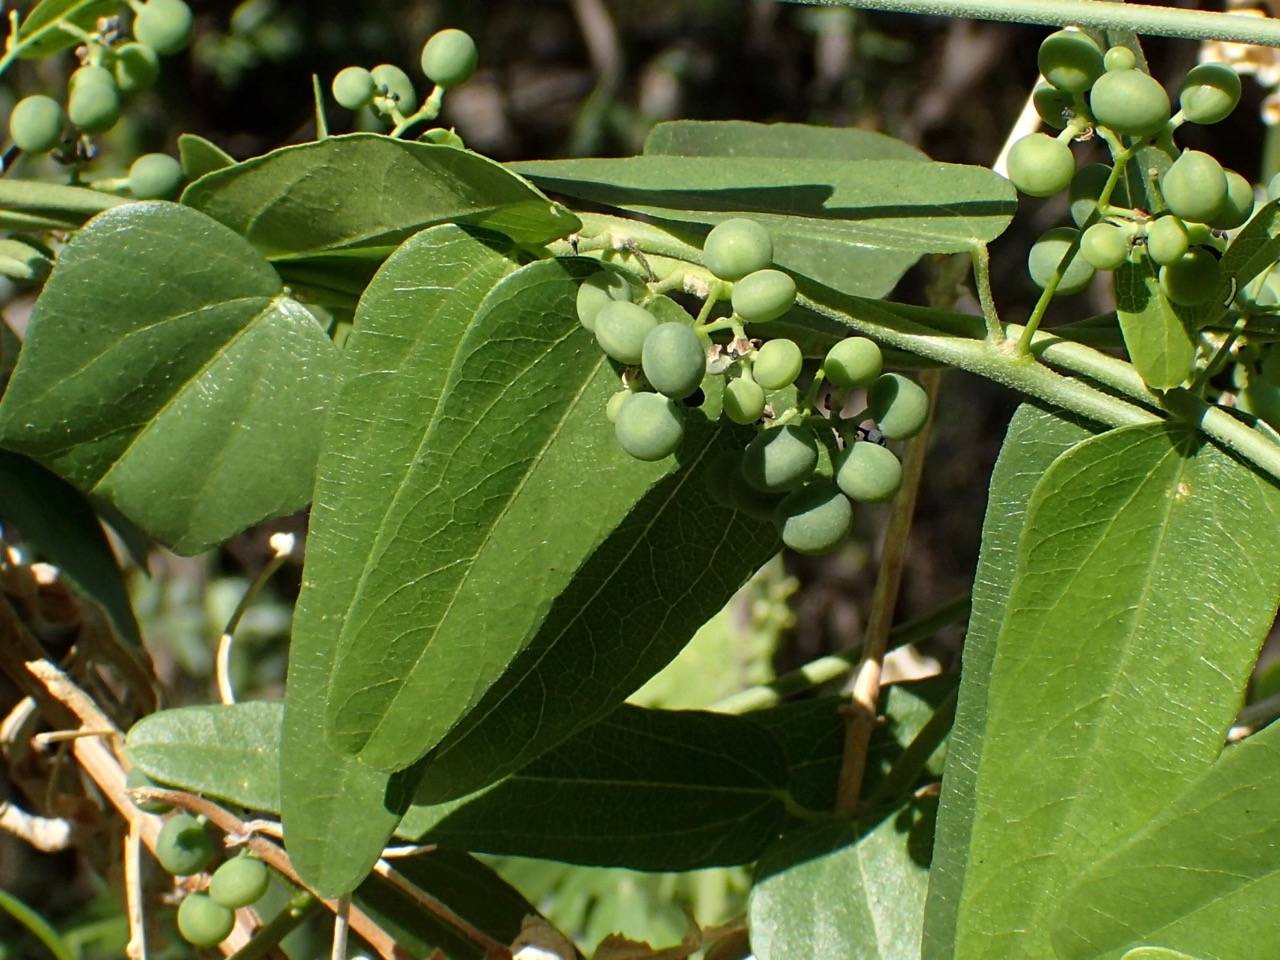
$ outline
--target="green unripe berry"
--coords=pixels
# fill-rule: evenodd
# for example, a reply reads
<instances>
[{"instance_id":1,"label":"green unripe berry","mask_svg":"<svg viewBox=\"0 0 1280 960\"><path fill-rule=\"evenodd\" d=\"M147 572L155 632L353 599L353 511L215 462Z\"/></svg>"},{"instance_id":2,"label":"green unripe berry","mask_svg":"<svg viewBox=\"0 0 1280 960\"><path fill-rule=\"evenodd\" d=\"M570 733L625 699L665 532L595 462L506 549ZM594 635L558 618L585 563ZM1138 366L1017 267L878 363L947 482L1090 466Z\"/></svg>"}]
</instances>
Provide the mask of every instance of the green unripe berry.
<instances>
[{"instance_id":1,"label":"green unripe berry","mask_svg":"<svg viewBox=\"0 0 1280 960\"><path fill-rule=\"evenodd\" d=\"M718 278L731 281L738 281L750 274L768 267L773 260L773 246L771 236L766 228L755 220L743 218L732 218L716 225L707 235L703 248L703 264Z\"/></svg>"},{"instance_id":2,"label":"green unripe berry","mask_svg":"<svg viewBox=\"0 0 1280 960\"><path fill-rule=\"evenodd\" d=\"M134 18L134 34L138 41L146 44L162 55L170 55L178 52L186 46L193 32L194 18L190 7L182 0L148 0Z\"/></svg>"},{"instance_id":3,"label":"green unripe berry","mask_svg":"<svg viewBox=\"0 0 1280 960\"><path fill-rule=\"evenodd\" d=\"M817 480L788 495L776 508L774 521L784 544L796 552L812 555L828 553L841 543L848 535L852 526L853 513L852 506L847 497L828 480Z\"/></svg>"},{"instance_id":4,"label":"green unripe berry","mask_svg":"<svg viewBox=\"0 0 1280 960\"><path fill-rule=\"evenodd\" d=\"M634 458L648 462L658 461L672 454L679 447L684 435L683 412L679 405L665 396L653 393L637 393L622 405L615 423L615 435L621 447Z\"/></svg>"},{"instance_id":5,"label":"green unripe berry","mask_svg":"<svg viewBox=\"0 0 1280 960\"><path fill-rule=\"evenodd\" d=\"M377 92L373 105L378 112L390 116L390 109L384 109L379 100L384 96L394 102L395 107L403 116L408 116L417 110L418 104L416 91L410 78L402 69L392 64L381 64L370 70Z\"/></svg>"},{"instance_id":6,"label":"green unripe berry","mask_svg":"<svg viewBox=\"0 0 1280 960\"><path fill-rule=\"evenodd\" d=\"M731 299L733 311L747 323L764 323L781 317L793 306L796 298L796 285L791 275L772 268L754 271L734 284Z\"/></svg>"},{"instance_id":7,"label":"green unripe berry","mask_svg":"<svg viewBox=\"0 0 1280 960\"><path fill-rule=\"evenodd\" d=\"M812 475L818 464L819 456L816 439L812 431L795 424L762 430L744 450L742 465L743 476L752 488L764 493L780 493L797 488Z\"/></svg>"},{"instance_id":8,"label":"green unripe berry","mask_svg":"<svg viewBox=\"0 0 1280 960\"><path fill-rule=\"evenodd\" d=\"M1080 236L1080 232L1072 228L1060 227L1048 231L1040 237L1032 247L1028 259L1028 271L1033 281L1041 288L1046 287L1065 256L1069 253ZM1057 294L1068 295L1080 292L1087 287L1095 272L1094 268L1080 253L1077 249L1063 271L1057 290Z\"/></svg>"},{"instance_id":9,"label":"green unripe berry","mask_svg":"<svg viewBox=\"0 0 1280 960\"><path fill-rule=\"evenodd\" d=\"M370 104L378 91L377 85L371 72L363 67L349 66L341 70L334 78L331 88L335 101L348 110L358 110Z\"/></svg>"},{"instance_id":10,"label":"green unripe berry","mask_svg":"<svg viewBox=\"0 0 1280 960\"><path fill-rule=\"evenodd\" d=\"M208 890L209 897L216 903L233 910L256 903L267 891L270 879L268 868L262 861L250 856L241 855L225 862L213 873Z\"/></svg>"},{"instance_id":11,"label":"green unripe berry","mask_svg":"<svg viewBox=\"0 0 1280 960\"><path fill-rule=\"evenodd\" d=\"M891 499L901 486L903 474L901 462L893 452L877 443L865 441L856 441L845 449L838 460L835 478L836 484L845 495L855 502L878 503Z\"/></svg>"},{"instance_id":12,"label":"green unripe berry","mask_svg":"<svg viewBox=\"0 0 1280 960\"><path fill-rule=\"evenodd\" d=\"M1008 157L1009 178L1020 191L1028 195L1038 197L1048 197L1067 189L1076 171L1074 155L1068 145L1046 134L1036 133L1019 139L1012 147Z\"/></svg>"},{"instance_id":13,"label":"green unripe berry","mask_svg":"<svg viewBox=\"0 0 1280 960\"><path fill-rule=\"evenodd\" d=\"M1126 261L1129 253L1129 237L1124 230L1110 223L1100 222L1094 224L1084 231L1081 240L1080 253L1089 264L1097 270L1115 271Z\"/></svg>"},{"instance_id":14,"label":"green unripe berry","mask_svg":"<svg viewBox=\"0 0 1280 960\"><path fill-rule=\"evenodd\" d=\"M1070 211L1073 220L1078 227L1084 228L1098 209L1098 201L1112 173L1112 167L1106 164L1097 163L1084 166L1073 176L1069 190ZM1119 181L1113 191L1110 202L1121 206L1125 204L1125 192L1123 188L1123 181Z\"/></svg>"},{"instance_id":15,"label":"green unripe berry","mask_svg":"<svg viewBox=\"0 0 1280 960\"><path fill-rule=\"evenodd\" d=\"M1163 87L1150 75L1135 69L1105 72L1095 83L1090 93L1090 108L1097 122L1121 134L1144 137L1157 133L1168 123L1171 113L1169 98Z\"/></svg>"},{"instance_id":16,"label":"green unripe berry","mask_svg":"<svg viewBox=\"0 0 1280 960\"><path fill-rule=\"evenodd\" d=\"M9 117L9 133L14 144L25 153L38 154L46 152L54 148L60 140L65 119L62 108L53 98L43 95L34 95L25 98L17 103Z\"/></svg>"},{"instance_id":17,"label":"green unripe berry","mask_svg":"<svg viewBox=\"0 0 1280 960\"><path fill-rule=\"evenodd\" d=\"M868 392L867 404L869 413L883 435L892 440L907 439L918 434L927 421L929 413L929 399L927 393L919 384L907 377L896 373L883 374L872 384Z\"/></svg>"},{"instance_id":18,"label":"green unripe berry","mask_svg":"<svg viewBox=\"0 0 1280 960\"><path fill-rule=\"evenodd\" d=\"M159 786L140 768L135 766L130 769L126 777L126 789L132 789L140 787L152 787ZM137 806L144 812L154 814L163 814L169 812L172 807L168 804L158 800L137 802Z\"/></svg>"},{"instance_id":19,"label":"green unripe berry","mask_svg":"<svg viewBox=\"0 0 1280 960\"><path fill-rule=\"evenodd\" d=\"M232 910L215 902L205 893L194 893L187 896L178 907L177 923L180 934L188 942L199 947L215 947L229 936L234 926L234 914Z\"/></svg>"},{"instance_id":20,"label":"green unripe berry","mask_svg":"<svg viewBox=\"0 0 1280 960\"><path fill-rule=\"evenodd\" d=\"M1206 224L1194 222L1185 224L1188 236L1189 245L1194 246L1210 244L1214 238L1213 230Z\"/></svg>"},{"instance_id":21,"label":"green unripe berry","mask_svg":"<svg viewBox=\"0 0 1280 960\"><path fill-rule=\"evenodd\" d=\"M795 382L803 366L803 356L799 346L791 339L776 339L764 343L757 352L753 360L752 373L756 382L766 390L777 390L788 386Z\"/></svg>"},{"instance_id":22,"label":"green unripe berry","mask_svg":"<svg viewBox=\"0 0 1280 960\"><path fill-rule=\"evenodd\" d=\"M153 48L143 43L131 42L120 46L116 52L117 56L112 66L113 75L120 91L127 94L137 92L151 87L159 77L160 69L159 55Z\"/></svg>"},{"instance_id":23,"label":"green unripe berry","mask_svg":"<svg viewBox=\"0 0 1280 960\"><path fill-rule=\"evenodd\" d=\"M1222 166L1214 157L1199 151L1185 149L1160 179L1160 188L1166 204L1173 213L1185 220L1208 223L1221 208L1227 197L1227 182Z\"/></svg>"},{"instance_id":24,"label":"green unripe berry","mask_svg":"<svg viewBox=\"0 0 1280 960\"><path fill-rule=\"evenodd\" d=\"M612 301L600 309L595 318L594 331L600 347L608 356L621 363L632 365L639 364L642 359L644 342L649 333L657 326L657 319L642 307L628 301Z\"/></svg>"},{"instance_id":25,"label":"green unripe berry","mask_svg":"<svg viewBox=\"0 0 1280 960\"><path fill-rule=\"evenodd\" d=\"M1191 249L1179 259L1161 268L1159 275L1160 287L1171 302L1183 306L1195 306L1208 302L1218 292L1222 278L1222 271L1218 259L1202 248L1197 247Z\"/></svg>"},{"instance_id":26,"label":"green unripe berry","mask_svg":"<svg viewBox=\"0 0 1280 960\"><path fill-rule=\"evenodd\" d=\"M1235 70L1228 66L1216 63L1202 63L1189 71L1180 88L1180 109L1188 121L1199 124L1212 124L1220 122L1232 113L1238 104L1242 93L1241 82Z\"/></svg>"},{"instance_id":27,"label":"green unripe berry","mask_svg":"<svg viewBox=\"0 0 1280 960\"><path fill-rule=\"evenodd\" d=\"M1248 221L1253 213L1255 198L1252 184L1235 170L1226 170L1227 196L1219 210L1209 222L1210 226L1224 230L1230 230L1240 227Z\"/></svg>"},{"instance_id":28,"label":"green unripe berry","mask_svg":"<svg viewBox=\"0 0 1280 960\"><path fill-rule=\"evenodd\" d=\"M131 165L128 177L129 190L137 199L167 199L176 194L183 180L183 174L179 161L166 154L154 153L141 156Z\"/></svg>"},{"instance_id":29,"label":"green unripe berry","mask_svg":"<svg viewBox=\"0 0 1280 960\"><path fill-rule=\"evenodd\" d=\"M851 337L840 341L831 348L824 359L822 367L826 380L838 389L849 389L868 385L881 374L883 363L883 355L876 342L864 337Z\"/></svg>"},{"instance_id":30,"label":"green unripe berry","mask_svg":"<svg viewBox=\"0 0 1280 960\"><path fill-rule=\"evenodd\" d=\"M727 417L734 423L745 425L756 422L763 414L766 403L766 393L750 374L744 374L728 382L725 388L722 401L723 409Z\"/></svg>"},{"instance_id":31,"label":"green unripe berry","mask_svg":"<svg viewBox=\"0 0 1280 960\"><path fill-rule=\"evenodd\" d=\"M467 81L474 74L478 61L477 47L471 36L462 30L450 28L437 32L428 39L421 52L421 67L425 75L435 84L446 89L457 86Z\"/></svg>"},{"instance_id":32,"label":"green unripe berry","mask_svg":"<svg viewBox=\"0 0 1280 960\"><path fill-rule=\"evenodd\" d=\"M613 394L609 399L606 406L606 416L610 423L616 424L617 420L622 408L629 400L634 395L632 391L624 389Z\"/></svg>"},{"instance_id":33,"label":"green unripe berry","mask_svg":"<svg viewBox=\"0 0 1280 960\"><path fill-rule=\"evenodd\" d=\"M611 302L620 301L632 301L632 289L630 283L621 274L607 270L601 270L584 280L578 288L576 300L576 310L580 324L589 331L594 331L596 318L601 310Z\"/></svg>"},{"instance_id":34,"label":"green unripe berry","mask_svg":"<svg viewBox=\"0 0 1280 960\"><path fill-rule=\"evenodd\" d=\"M193 817L184 813L179 813L167 820L159 832L155 847L155 856L162 867L170 873L180 876L185 876L201 872L212 862L215 853L212 839L203 825Z\"/></svg>"},{"instance_id":35,"label":"green unripe berry","mask_svg":"<svg viewBox=\"0 0 1280 960\"><path fill-rule=\"evenodd\" d=\"M1032 98L1034 108L1044 123L1054 129L1061 130L1066 127L1069 117L1074 114L1074 104L1072 96L1047 83L1039 83L1033 91Z\"/></svg>"},{"instance_id":36,"label":"green unripe berry","mask_svg":"<svg viewBox=\"0 0 1280 960\"><path fill-rule=\"evenodd\" d=\"M1068 29L1054 32L1042 42L1038 54L1038 63L1041 73L1051 85L1069 93L1082 93L1089 89L1105 70L1103 52L1093 40L1081 31Z\"/></svg>"},{"instance_id":37,"label":"green unripe berry","mask_svg":"<svg viewBox=\"0 0 1280 960\"><path fill-rule=\"evenodd\" d=\"M1137 56L1130 48L1123 46L1113 46L1106 51L1103 58L1104 66L1107 71L1115 71L1133 69L1137 67Z\"/></svg>"},{"instance_id":38,"label":"green unripe berry","mask_svg":"<svg viewBox=\"0 0 1280 960\"><path fill-rule=\"evenodd\" d=\"M1181 219L1172 215L1165 215L1149 223L1146 228L1147 246L1147 254L1153 262L1162 266L1180 259L1188 250L1190 243L1187 228Z\"/></svg>"},{"instance_id":39,"label":"green unripe berry","mask_svg":"<svg viewBox=\"0 0 1280 960\"><path fill-rule=\"evenodd\" d=\"M690 326L677 322L666 322L658 325L647 335L643 343L641 363L644 374L650 385L660 393L677 400L687 397L698 389L706 373L706 352L700 339Z\"/></svg>"},{"instance_id":40,"label":"green unripe berry","mask_svg":"<svg viewBox=\"0 0 1280 960\"><path fill-rule=\"evenodd\" d=\"M119 118L121 108L119 91L112 72L100 66L85 66L73 73L69 81L69 93L67 111L71 123L85 132L100 133L112 128Z\"/></svg>"}]
</instances>

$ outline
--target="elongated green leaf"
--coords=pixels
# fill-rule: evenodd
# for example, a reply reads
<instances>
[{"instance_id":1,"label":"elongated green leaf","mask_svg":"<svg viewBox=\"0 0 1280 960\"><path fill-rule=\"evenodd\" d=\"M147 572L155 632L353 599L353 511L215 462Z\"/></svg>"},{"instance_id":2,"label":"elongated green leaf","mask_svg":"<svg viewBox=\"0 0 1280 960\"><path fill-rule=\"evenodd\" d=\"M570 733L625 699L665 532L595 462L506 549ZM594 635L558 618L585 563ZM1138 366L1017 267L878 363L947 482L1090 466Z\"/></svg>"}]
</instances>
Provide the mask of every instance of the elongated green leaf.
<instances>
[{"instance_id":1,"label":"elongated green leaf","mask_svg":"<svg viewBox=\"0 0 1280 960\"><path fill-rule=\"evenodd\" d=\"M752 862L772 840L787 819L787 765L776 739L748 718L694 711L663 711L624 706L484 792L451 803L411 809L398 832L425 842L489 853L540 857L588 865L628 867L645 870L680 870Z\"/></svg>"},{"instance_id":2,"label":"elongated green leaf","mask_svg":"<svg viewBox=\"0 0 1280 960\"><path fill-rule=\"evenodd\" d=\"M646 138L642 153L649 155L738 157L762 157L784 159L862 160L867 159L903 160L928 160L927 155L905 142L877 132L855 128L842 128L790 123L759 123L743 121L697 121L679 120L655 124Z\"/></svg>"},{"instance_id":3,"label":"elongated green leaf","mask_svg":"<svg viewBox=\"0 0 1280 960\"><path fill-rule=\"evenodd\" d=\"M990 676L998 637L1015 574L1018 547L1030 498L1035 487L1057 458L1094 434L1084 426L1056 412L1023 403L1011 421L991 478L981 546L963 652L963 666L956 715L948 747L925 921L924 960L950 960L976 802L976 779L983 747Z\"/></svg>"},{"instance_id":4,"label":"elongated green leaf","mask_svg":"<svg viewBox=\"0 0 1280 960\"><path fill-rule=\"evenodd\" d=\"M351 134L283 148L206 175L187 189L181 200L236 230L272 260L336 254L381 259L406 238L425 227L446 222L462 222L502 233L521 243L538 244L576 231L579 222L567 209L546 199L526 182L494 162L469 151L371 134Z\"/></svg>"},{"instance_id":5,"label":"elongated green leaf","mask_svg":"<svg viewBox=\"0 0 1280 960\"><path fill-rule=\"evenodd\" d=\"M0 397L2 397L7 387L21 347L21 342L5 322L0 319Z\"/></svg>"},{"instance_id":6,"label":"elongated green leaf","mask_svg":"<svg viewBox=\"0 0 1280 960\"><path fill-rule=\"evenodd\" d=\"M307 881L329 895L351 890L368 871L404 811L399 799L388 796L391 778L329 748L324 729L324 699L332 671L336 637L370 556L387 506L412 463L443 392L451 358L485 296L514 265L484 241L447 224L418 233L387 260L364 294L345 353L337 396L328 423L316 483L302 587L292 630L281 769L283 816L295 866Z\"/></svg>"},{"instance_id":7,"label":"elongated green leaf","mask_svg":"<svg viewBox=\"0 0 1280 960\"><path fill-rule=\"evenodd\" d=\"M178 141L179 157L183 173L189 181L193 181L209 173L232 166L236 163L234 158L208 139L194 134L179 134Z\"/></svg>"},{"instance_id":8,"label":"elongated green leaf","mask_svg":"<svg viewBox=\"0 0 1280 960\"><path fill-rule=\"evenodd\" d=\"M912 160L808 160L733 156L683 157L653 155L613 160L534 161L512 165L546 190L678 223L700 237L712 225L730 217L749 216L768 227L774 239L775 263L784 269L846 293L877 297L890 290L900 274L922 253L967 251L974 243L992 239L1006 230L1016 205L1012 185L987 169Z\"/></svg>"},{"instance_id":9,"label":"elongated green leaf","mask_svg":"<svg viewBox=\"0 0 1280 960\"><path fill-rule=\"evenodd\" d=\"M861 960L916 960L920 955L921 933L935 806L931 800L869 825L843 821L815 825L783 836L761 860L749 903L751 943L756 960L789 960L800 957L855 957Z\"/></svg>"},{"instance_id":10,"label":"elongated green leaf","mask_svg":"<svg viewBox=\"0 0 1280 960\"><path fill-rule=\"evenodd\" d=\"M1161 290L1151 262L1144 257L1140 262L1127 261L1114 274L1117 311L1126 346L1132 362L1148 385L1158 389L1169 389L1182 383L1190 373L1195 353L1195 328L1189 323L1182 310L1168 301Z\"/></svg>"},{"instance_id":11,"label":"elongated green leaf","mask_svg":"<svg viewBox=\"0 0 1280 960\"><path fill-rule=\"evenodd\" d=\"M76 489L29 459L17 454L0 451L0 521L15 525L26 543L33 547L40 558L57 566L82 593L103 607L120 636L135 643L140 641L139 630L122 577L109 543L91 506Z\"/></svg>"},{"instance_id":12,"label":"elongated green leaf","mask_svg":"<svg viewBox=\"0 0 1280 960\"><path fill-rule=\"evenodd\" d=\"M1222 263L1225 273L1242 288L1280 260L1280 201L1272 201L1257 211L1252 219L1233 240L1223 257Z\"/></svg>"},{"instance_id":13,"label":"elongated green leaf","mask_svg":"<svg viewBox=\"0 0 1280 960\"><path fill-rule=\"evenodd\" d=\"M14 40L21 44L21 56L25 58L39 58L48 56L80 43L80 32L70 32L60 29L59 24L65 21L80 31L91 30L99 17L117 12L120 6L119 0L41 0L26 15Z\"/></svg>"},{"instance_id":14,"label":"elongated green leaf","mask_svg":"<svg viewBox=\"0 0 1280 960\"><path fill-rule=\"evenodd\" d=\"M1054 923L1053 945L1062 960L1116 958L1140 944L1159 945L1207 960L1270 956L1280 951L1280 930L1275 923L1275 905L1280 892L1280 759L1280 725L1274 725L1237 746L1229 747L1219 761L1118 850L1089 868L1067 895Z\"/></svg>"},{"instance_id":15,"label":"elongated green leaf","mask_svg":"<svg viewBox=\"0 0 1280 960\"><path fill-rule=\"evenodd\" d=\"M0 220L8 220L2 225L23 230L25 217L35 218L37 228L44 228L39 224L46 222L56 228L71 230L79 227L92 217L102 212L132 202L125 198L91 189L36 181L2 179L0 183Z\"/></svg>"},{"instance_id":16,"label":"elongated green leaf","mask_svg":"<svg viewBox=\"0 0 1280 960\"><path fill-rule=\"evenodd\" d=\"M956 928L955 958L1042 958L1050 954L1048 914L1085 866L1145 823L1217 758L1263 639L1273 621L1280 584L1280 568L1262 560L1277 551L1280 492L1213 446L1197 446L1194 435L1174 424L1128 427L1085 441L1055 461L1032 495L992 671L965 875Z\"/></svg>"},{"instance_id":17,"label":"elongated green leaf","mask_svg":"<svg viewBox=\"0 0 1280 960\"><path fill-rule=\"evenodd\" d=\"M339 354L309 312L286 295L276 272L241 238L196 211L166 203L143 203L112 210L96 218L62 252L32 316L28 337L0 409L0 443L30 456L91 493L105 497L144 530L182 553L208 549L260 519L297 510L309 500L321 424Z\"/></svg>"}]
</instances>

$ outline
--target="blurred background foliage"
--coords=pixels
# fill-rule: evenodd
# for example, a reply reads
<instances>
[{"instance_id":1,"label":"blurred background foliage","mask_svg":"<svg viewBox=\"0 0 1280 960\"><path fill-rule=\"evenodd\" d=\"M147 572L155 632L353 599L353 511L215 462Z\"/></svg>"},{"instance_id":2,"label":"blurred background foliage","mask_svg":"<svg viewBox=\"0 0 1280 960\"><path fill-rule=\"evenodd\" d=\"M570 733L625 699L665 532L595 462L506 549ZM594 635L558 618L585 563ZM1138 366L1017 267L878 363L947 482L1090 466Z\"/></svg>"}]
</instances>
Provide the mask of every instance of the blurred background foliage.
<instances>
[{"instance_id":1,"label":"blurred background foliage","mask_svg":"<svg viewBox=\"0 0 1280 960\"><path fill-rule=\"evenodd\" d=\"M165 63L161 84L136 100L123 122L102 141L94 176L117 175L141 151L174 150L178 133L198 132L240 159L315 136L311 75L327 81L347 64L416 66L422 40L441 26L464 27L479 43L482 66L474 79L448 96L444 117L472 148L501 159L636 153L653 123L674 118L807 122L878 129L923 147L935 159L987 165L995 159L1035 77L1035 50L1044 30L751 0L383 0L354 4L323 0L250 0L237 4L196 0L197 34L191 49ZM858 536L831 558L788 558L765 569L671 668L636 695L639 702L663 707L700 707L860 639L887 510L865 508L858 517ZM975 565L989 473L1016 398L984 381L952 372L945 378L904 581L900 620L925 613L968 589ZM665 877L505 858L494 862L500 871L587 949L614 930L659 944L679 941L689 912L706 925L740 914L749 876L744 868ZM245 533L214 555L185 559L155 550L149 576L130 572L138 616L169 705L215 700L211 666L217 637L250 580L271 555L266 539L273 530L305 531L305 517L294 517ZM114 875L104 881L73 854L42 855L0 836L0 888L38 907L83 958L120 957L126 933ZM284 680L290 612L301 579L298 560L274 577L238 630L232 676L242 698L278 697ZM1008 320L1024 319L1035 296L1022 260L1030 240L1064 218L1064 199L1026 203L1013 228L994 248L996 299ZM1265 90L1246 83L1246 108L1211 133L1221 161L1263 179L1264 127L1255 121ZM28 92L61 91L72 68L70 54L13 69L0 83L0 114ZM963 631L953 626L911 652L905 670L955 667ZM1194 44L1149 43L1153 73L1172 86L1197 59ZM924 263L905 278L895 298L923 303L940 264ZM1108 310L1107 292L1098 286L1061 310L1063 321ZM0 916L0 958L30 957L35 948ZM0 289L6 320L20 330L30 307L30 291ZM341 132L367 122L330 106L331 130ZM62 171L43 160L15 175L59 177ZM317 956L324 945L296 939L295 956ZM152 957L186 956L176 944ZM0 705L13 702L13 690L0 690ZM962 290L959 308L974 309Z\"/></svg>"}]
</instances>

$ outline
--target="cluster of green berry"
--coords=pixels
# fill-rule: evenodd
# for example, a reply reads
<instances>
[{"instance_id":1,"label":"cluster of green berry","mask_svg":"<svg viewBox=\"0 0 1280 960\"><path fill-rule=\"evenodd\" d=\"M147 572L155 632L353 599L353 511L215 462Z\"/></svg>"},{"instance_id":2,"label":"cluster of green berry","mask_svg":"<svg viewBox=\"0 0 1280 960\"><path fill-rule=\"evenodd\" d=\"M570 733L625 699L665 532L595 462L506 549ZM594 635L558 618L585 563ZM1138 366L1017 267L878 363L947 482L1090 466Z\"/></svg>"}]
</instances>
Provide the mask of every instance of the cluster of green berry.
<instances>
[{"instance_id":1,"label":"cluster of green berry","mask_svg":"<svg viewBox=\"0 0 1280 960\"><path fill-rule=\"evenodd\" d=\"M257 903L266 893L270 882L270 871L262 861L245 852L225 861L214 870L206 891L189 893L180 903L177 914L178 929L183 938L195 946L212 947L226 939L234 927L234 910ZM156 839L154 854L161 867L175 876L185 877L203 873L210 867L216 856L214 841L202 820L185 813L176 813L165 821ZM128 775L127 786L134 787L155 785L137 768L133 768ZM167 806L153 802L139 804L145 812L160 814L169 811Z\"/></svg>"},{"instance_id":2,"label":"cluster of green berry","mask_svg":"<svg viewBox=\"0 0 1280 960\"><path fill-rule=\"evenodd\" d=\"M1034 281L1043 288L1056 281L1055 293L1070 294L1085 289L1097 270L1114 271L1129 261L1147 257L1159 270L1160 287L1170 301L1183 307L1205 303L1221 285L1218 232L1242 226L1252 215L1255 199L1252 184L1237 172L1226 170L1210 155L1190 149L1178 152L1171 135L1182 123L1215 124L1233 112L1241 96L1241 82L1232 68L1216 63L1199 64L1188 73L1180 88L1178 113L1171 115L1171 100L1161 84L1137 66L1135 52L1124 46L1104 51L1084 32L1068 28L1048 36L1039 49L1039 67L1047 82L1036 89L1033 102L1045 123L1061 131L1056 137L1036 132L1014 143L1008 157L1008 175L1020 192L1043 198L1068 189L1076 228L1057 227L1044 234L1029 252L1028 269ZM1123 169L1138 149L1153 142L1177 157L1158 178L1155 210L1130 209ZM1077 171L1071 141L1096 134L1109 144L1115 163L1089 165Z\"/></svg>"},{"instance_id":3,"label":"cluster of green berry","mask_svg":"<svg viewBox=\"0 0 1280 960\"><path fill-rule=\"evenodd\" d=\"M450 28L437 32L428 39L421 51L420 65L424 74L434 85L434 89L421 106L412 80L404 70L392 64L381 64L369 69L358 66L347 66L334 77L331 89L335 100L344 108L355 111L370 107L376 116L400 129L422 120L430 120L438 116L446 91L465 82L474 74L479 59L475 41L464 31ZM423 136L427 141L460 147L461 142L451 130L433 129Z\"/></svg>"},{"instance_id":4,"label":"cluster of green berry","mask_svg":"<svg viewBox=\"0 0 1280 960\"><path fill-rule=\"evenodd\" d=\"M774 246L767 229L754 220L735 218L719 223L706 237L702 260L715 279L708 285L702 310L696 320L670 299L635 287L624 273L603 268L580 284L577 299L578 321L593 334L604 353L623 367L623 389L610 398L606 410L621 448L636 459L653 462L674 454L683 442L687 412L709 377L721 377L721 411L732 423L757 429L744 451L716 469L713 490L725 504L773 520L786 546L803 553L825 553L835 548L852 529L852 501L883 502L896 494L902 479L901 463L883 442L915 436L928 416L928 397L920 386L902 375L882 372L883 355L874 341L850 337L832 346L801 396L796 388L806 363L800 346L789 338L751 339L745 331L780 319L795 305L797 290L791 275L771 267ZM866 390L866 408L852 417L841 416L850 393ZM733 311L727 318L711 318L715 302L727 296ZM818 408L821 385L832 388L825 413ZM878 430L862 428L864 420L873 420ZM732 337L726 343L715 337L722 332Z\"/></svg>"},{"instance_id":5,"label":"cluster of green berry","mask_svg":"<svg viewBox=\"0 0 1280 960\"><path fill-rule=\"evenodd\" d=\"M85 134L100 134L112 129L121 115L122 97L151 87L159 76L161 56L175 53L186 47L193 29L193 13L183 0L148 0L135 4L131 41L123 35L117 17L100 18L96 34L86 34L78 52L82 65L70 76L65 110L57 100L42 94L26 97L15 106L9 117L9 132L14 145L27 154L45 154L63 143L67 122ZM176 160L157 154L141 158L130 171L129 184L136 197L148 199L173 195L182 177Z\"/></svg>"}]
</instances>

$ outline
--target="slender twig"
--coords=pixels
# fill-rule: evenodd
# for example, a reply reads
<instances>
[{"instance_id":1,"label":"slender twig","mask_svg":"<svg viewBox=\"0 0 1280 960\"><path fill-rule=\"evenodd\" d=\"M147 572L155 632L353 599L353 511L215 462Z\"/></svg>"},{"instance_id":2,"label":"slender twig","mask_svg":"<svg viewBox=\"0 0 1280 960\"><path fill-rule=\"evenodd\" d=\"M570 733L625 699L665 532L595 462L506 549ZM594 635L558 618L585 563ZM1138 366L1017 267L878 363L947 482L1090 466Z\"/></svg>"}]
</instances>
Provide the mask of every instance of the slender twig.
<instances>
[{"instance_id":1,"label":"slender twig","mask_svg":"<svg viewBox=\"0 0 1280 960\"><path fill-rule=\"evenodd\" d=\"M126 902L126 912L130 935L125 949L127 960L147 960L147 948L143 906L141 859L142 840L138 819L129 820L124 842L124 871Z\"/></svg>"},{"instance_id":2,"label":"slender twig","mask_svg":"<svg viewBox=\"0 0 1280 960\"><path fill-rule=\"evenodd\" d=\"M988 343L995 345L1001 344L1006 336L994 300L991 283L989 250L986 244L975 244L970 250L976 289L984 318Z\"/></svg>"},{"instance_id":3,"label":"slender twig","mask_svg":"<svg viewBox=\"0 0 1280 960\"><path fill-rule=\"evenodd\" d=\"M331 954L331 960L346 960L350 913L352 907L351 898L349 894L342 896L338 899L333 921L333 932Z\"/></svg>"},{"instance_id":4,"label":"slender twig","mask_svg":"<svg viewBox=\"0 0 1280 960\"><path fill-rule=\"evenodd\" d=\"M248 608L266 583L291 555L296 544L296 536L285 533L272 534L269 542L274 554L253 580L237 605L220 636L215 661L215 672L220 699L223 704L235 704L235 696L230 674L230 662L234 633Z\"/></svg>"},{"instance_id":5,"label":"slender twig","mask_svg":"<svg viewBox=\"0 0 1280 960\"><path fill-rule=\"evenodd\" d=\"M957 698L957 691L953 689L933 713L895 762L867 802L867 806L873 808L883 803L894 802L911 788L924 769L929 759L949 733L955 717Z\"/></svg>"},{"instance_id":6,"label":"slender twig","mask_svg":"<svg viewBox=\"0 0 1280 960\"><path fill-rule=\"evenodd\" d=\"M384 859L380 859L375 865L373 872L429 913L446 920L448 924L485 949L487 957L506 958L510 956L509 948L455 913L445 904L407 879Z\"/></svg>"},{"instance_id":7,"label":"slender twig","mask_svg":"<svg viewBox=\"0 0 1280 960\"><path fill-rule=\"evenodd\" d=\"M74 837L73 823L63 818L50 818L30 814L8 801L0 801L0 830L22 840L35 849L45 853L53 853L68 849Z\"/></svg>"}]
</instances>

